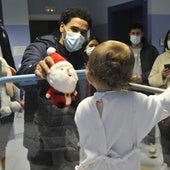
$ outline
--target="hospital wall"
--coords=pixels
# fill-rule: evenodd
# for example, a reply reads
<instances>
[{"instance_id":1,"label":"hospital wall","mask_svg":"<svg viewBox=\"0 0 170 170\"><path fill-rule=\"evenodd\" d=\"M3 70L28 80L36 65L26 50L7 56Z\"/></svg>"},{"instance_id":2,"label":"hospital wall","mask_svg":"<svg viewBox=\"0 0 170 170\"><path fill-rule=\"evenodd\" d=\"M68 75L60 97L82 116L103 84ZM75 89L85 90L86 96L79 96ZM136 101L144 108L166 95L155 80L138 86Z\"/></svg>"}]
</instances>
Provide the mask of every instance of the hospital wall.
<instances>
[{"instance_id":1,"label":"hospital wall","mask_svg":"<svg viewBox=\"0 0 170 170\"><path fill-rule=\"evenodd\" d=\"M108 11L107 13L108 8L113 6L123 4L128 2L132 2L134 0L103 0L99 2L98 0L85 0L87 1L82 0L76 1L78 0L73 0L61 1L57 0L53 1L49 1L49 5L56 6L57 12L55 16L48 15L44 13L43 7L45 6L48 1L44 0L11 0L2 0L2 10L4 26L8 33L10 41L11 47L16 65L18 68L21 61L23 52L25 48L30 42L29 19L35 19L39 17L41 19L45 18L46 19L54 19L58 18L63 10L69 6L79 6L84 7L89 10L93 20L93 32L100 36L101 41L108 39ZM147 20L148 24L148 38L152 44L156 46L161 53L163 48L160 44L160 40L164 37L168 29L170 29L170 9L169 11L170 1L168 0L162 0L164 1L156 0L148 0L148 16Z\"/></svg>"}]
</instances>

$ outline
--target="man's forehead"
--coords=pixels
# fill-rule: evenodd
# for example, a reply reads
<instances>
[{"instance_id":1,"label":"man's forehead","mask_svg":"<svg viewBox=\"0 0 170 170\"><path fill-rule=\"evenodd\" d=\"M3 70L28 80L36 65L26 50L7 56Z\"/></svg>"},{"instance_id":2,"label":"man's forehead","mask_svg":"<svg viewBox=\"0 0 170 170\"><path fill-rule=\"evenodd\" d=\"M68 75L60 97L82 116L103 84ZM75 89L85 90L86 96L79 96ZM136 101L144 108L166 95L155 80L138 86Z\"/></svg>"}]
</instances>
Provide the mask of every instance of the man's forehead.
<instances>
[{"instance_id":1,"label":"man's forehead","mask_svg":"<svg viewBox=\"0 0 170 170\"><path fill-rule=\"evenodd\" d=\"M141 33L142 32L141 29L135 28L133 30L132 28L130 32L140 32Z\"/></svg>"},{"instance_id":2,"label":"man's forehead","mask_svg":"<svg viewBox=\"0 0 170 170\"><path fill-rule=\"evenodd\" d=\"M72 18L69 23L66 24L70 27L76 27L81 29L88 30L88 26L89 26L87 21L83 19L79 18Z\"/></svg>"}]
</instances>

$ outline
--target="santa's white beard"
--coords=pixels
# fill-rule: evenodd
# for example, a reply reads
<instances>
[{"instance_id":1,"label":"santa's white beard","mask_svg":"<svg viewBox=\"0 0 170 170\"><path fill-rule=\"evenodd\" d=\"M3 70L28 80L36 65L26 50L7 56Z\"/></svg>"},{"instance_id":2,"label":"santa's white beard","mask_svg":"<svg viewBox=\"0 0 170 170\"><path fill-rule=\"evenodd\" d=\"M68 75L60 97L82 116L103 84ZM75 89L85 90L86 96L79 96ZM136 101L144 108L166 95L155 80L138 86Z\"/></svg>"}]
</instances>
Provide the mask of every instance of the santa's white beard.
<instances>
[{"instance_id":1,"label":"santa's white beard","mask_svg":"<svg viewBox=\"0 0 170 170\"><path fill-rule=\"evenodd\" d=\"M52 87L57 90L64 93L71 93L75 90L78 78L76 72L72 67L70 69L69 67L69 72L67 72L64 68L63 66L63 69L59 69L58 66L59 65L53 65L51 68L50 72L47 76L47 80Z\"/></svg>"}]
</instances>

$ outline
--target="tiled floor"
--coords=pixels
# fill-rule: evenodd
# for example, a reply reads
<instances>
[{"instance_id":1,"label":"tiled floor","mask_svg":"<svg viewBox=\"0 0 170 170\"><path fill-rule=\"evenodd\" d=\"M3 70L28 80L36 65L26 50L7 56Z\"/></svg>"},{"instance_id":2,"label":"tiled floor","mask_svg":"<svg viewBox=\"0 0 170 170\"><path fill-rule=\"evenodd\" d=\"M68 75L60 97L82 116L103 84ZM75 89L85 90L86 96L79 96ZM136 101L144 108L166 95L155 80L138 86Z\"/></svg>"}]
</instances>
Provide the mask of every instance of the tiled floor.
<instances>
[{"instance_id":1,"label":"tiled floor","mask_svg":"<svg viewBox=\"0 0 170 170\"><path fill-rule=\"evenodd\" d=\"M27 161L26 157L27 153L27 149L23 147L23 124L24 126L23 117L23 113L17 113L15 117L14 124L14 139L10 140L8 143L6 155L6 169L4 170L30 170L28 161ZM169 168L162 167L164 166L158 168L158 165L160 165L159 161L160 161L159 159L151 160L146 159L146 157L143 157L143 163L149 165L150 163L150 165L155 163L155 168L145 168L140 170L170 170L170 166Z\"/></svg>"},{"instance_id":2,"label":"tiled floor","mask_svg":"<svg viewBox=\"0 0 170 170\"><path fill-rule=\"evenodd\" d=\"M4 170L29 170L29 164L26 157L27 153L27 149L24 147L23 146L23 129L24 125L23 116L25 114L21 113L16 113L14 121L14 139L10 140L8 143L6 151L6 169Z\"/></svg>"}]
</instances>

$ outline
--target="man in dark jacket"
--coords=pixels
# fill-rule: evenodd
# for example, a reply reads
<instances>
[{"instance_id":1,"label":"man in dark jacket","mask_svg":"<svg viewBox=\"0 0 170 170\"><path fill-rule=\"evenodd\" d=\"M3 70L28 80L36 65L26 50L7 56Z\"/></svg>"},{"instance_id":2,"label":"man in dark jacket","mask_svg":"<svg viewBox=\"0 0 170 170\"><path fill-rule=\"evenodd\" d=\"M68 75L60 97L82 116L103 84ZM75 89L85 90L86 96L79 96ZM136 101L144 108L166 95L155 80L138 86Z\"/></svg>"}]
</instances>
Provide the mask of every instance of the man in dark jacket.
<instances>
[{"instance_id":1,"label":"man in dark jacket","mask_svg":"<svg viewBox=\"0 0 170 170\"><path fill-rule=\"evenodd\" d=\"M135 23L130 27L129 34L129 39L127 43L131 48L134 54L135 62L134 64L133 75L132 79L134 83L142 84L145 85L149 85L148 81L148 77L152 68L152 66L155 60L159 54L158 50L152 45L148 43L147 39L144 36L144 30L143 25L142 25L139 23ZM148 145L153 144L155 144L155 128L153 128L150 132L145 138L143 142ZM147 95L153 94L148 92L143 91L139 91L141 92Z\"/></svg>"},{"instance_id":2,"label":"man in dark jacket","mask_svg":"<svg viewBox=\"0 0 170 170\"><path fill-rule=\"evenodd\" d=\"M19 75L26 74L30 74L34 73L42 79L39 83L23 87L25 91L25 113L24 117L25 121L24 128L24 145L28 150L28 159L30 163L31 170L73 170L78 160L79 153L77 144L78 140L77 130L74 121L74 114L77 103L73 103L71 107L67 110L58 108L51 104L51 102L45 98L45 94L48 88L49 90L49 85L45 79L50 66L54 64L50 57L47 54L47 47L54 47L58 53L64 57L73 65L76 70L84 68L84 64L82 52L82 46L86 40L88 31L91 26L91 19L87 11L79 8L69 8L64 11L61 16L59 29L61 36L58 38L52 35L50 35L39 37L31 44L26 49L22 60L21 67L17 74Z\"/></svg>"},{"instance_id":3,"label":"man in dark jacket","mask_svg":"<svg viewBox=\"0 0 170 170\"><path fill-rule=\"evenodd\" d=\"M133 81L136 83L148 85L148 77L150 73L152 66L155 60L159 53L158 52L158 51L153 45L149 44L144 36L144 30L143 26L139 23L135 23L130 27L129 34L129 39L127 43L131 48L134 54L135 60L134 68L133 73Z\"/></svg>"}]
</instances>

